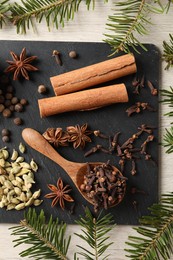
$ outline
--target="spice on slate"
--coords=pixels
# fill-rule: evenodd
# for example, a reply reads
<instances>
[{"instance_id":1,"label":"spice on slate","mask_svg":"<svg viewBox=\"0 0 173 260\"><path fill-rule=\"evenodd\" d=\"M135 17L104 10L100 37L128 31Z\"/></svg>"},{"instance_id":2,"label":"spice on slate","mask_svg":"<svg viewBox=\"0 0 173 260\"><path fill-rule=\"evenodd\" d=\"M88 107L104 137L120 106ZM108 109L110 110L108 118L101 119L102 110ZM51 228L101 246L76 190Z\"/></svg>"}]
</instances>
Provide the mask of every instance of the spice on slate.
<instances>
[{"instance_id":1,"label":"spice on slate","mask_svg":"<svg viewBox=\"0 0 173 260\"><path fill-rule=\"evenodd\" d=\"M50 143L57 147L60 146L68 146L68 140L69 136L68 133L65 132L61 129L63 128L49 128L43 133L43 137Z\"/></svg>"},{"instance_id":2,"label":"spice on slate","mask_svg":"<svg viewBox=\"0 0 173 260\"><path fill-rule=\"evenodd\" d=\"M45 85L42 84L38 86L38 93L43 94L47 92L47 89Z\"/></svg>"},{"instance_id":3,"label":"spice on slate","mask_svg":"<svg viewBox=\"0 0 173 260\"><path fill-rule=\"evenodd\" d=\"M20 100L20 104L24 106L28 104L28 103L27 99L23 98Z\"/></svg>"},{"instance_id":4,"label":"spice on slate","mask_svg":"<svg viewBox=\"0 0 173 260\"><path fill-rule=\"evenodd\" d=\"M15 117L13 121L15 125L22 125L23 122L21 118L17 117L16 118Z\"/></svg>"},{"instance_id":5,"label":"spice on slate","mask_svg":"<svg viewBox=\"0 0 173 260\"><path fill-rule=\"evenodd\" d=\"M111 154L111 152L103 147L101 146L103 145L97 145L93 147L83 155L86 157L98 151L100 151L104 153Z\"/></svg>"},{"instance_id":6,"label":"spice on slate","mask_svg":"<svg viewBox=\"0 0 173 260\"><path fill-rule=\"evenodd\" d=\"M146 140L142 143L141 148L141 154L146 154L147 153L146 148L147 150L147 145L148 143L153 141L154 139L154 135L149 135Z\"/></svg>"},{"instance_id":7,"label":"spice on slate","mask_svg":"<svg viewBox=\"0 0 173 260\"><path fill-rule=\"evenodd\" d=\"M65 185L65 187L61 178L59 178L57 182L57 186L50 184L48 184L48 188L53 192L50 193L45 195L45 198L53 198L53 200L51 206L54 207L58 202L60 206L64 211L65 207L65 201L69 202L73 202L74 201L72 197L68 194L71 190L71 189L69 185Z\"/></svg>"},{"instance_id":8,"label":"spice on slate","mask_svg":"<svg viewBox=\"0 0 173 260\"><path fill-rule=\"evenodd\" d=\"M151 112L155 112L157 110L150 105L148 104L150 103L142 102L136 102L135 104L129 107L126 111L128 115L129 116L130 116L135 113L139 113L143 111L143 110L147 110Z\"/></svg>"},{"instance_id":9,"label":"spice on slate","mask_svg":"<svg viewBox=\"0 0 173 260\"><path fill-rule=\"evenodd\" d=\"M74 59L77 58L77 54L76 51L70 51L69 53L69 57Z\"/></svg>"},{"instance_id":10,"label":"spice on slate","mask_svg":"<svg viewBox=\"0 0 173 260\"><path fill-rule=\"evenodd\" d=\"M3 117L8 118L11 116L11 112L10 109L6 108L2 111L2 113Z\"/></svg>"},{"instance_id":11,"label":"spice on slate","mask_svg":"<svg viewBox=\"0 0 173 260\"><path fill-rule=\"evenodd\" d=\"M95 212L96 212L102 208L106 209L115 205L122 201L123 198L126 190L126 180L128 179L121 175L119 171L115 171L115 169L108 162L96 166L92 166L92 164L89 164L88 171L84 177L83 183L81 184L80 188L83 193L86 193L86 196L93 201L94 207Z\"/></svg>"},{"instance_id":12,"label":"spice on slate","mask_svg":"<svg viewBox=\"0 0 173 260\"><path fill-rule=\"evenodd\" d=\"M74 150L75 149L79 147L83 149L85 146L86 142L90 142L92 141L90 137L88 136L92 134L92 131L88 130L88 126L87 123L81 126L77 124L78 125L73 126L69 126L66 128L68 135L69 133L69 137L68 141L73 143Z\"/></svg>"},{"instance_id":13,"label":"spice on slate","mask_svg":"<svg viewBox=\"0 0 173 260\"><path fill-rule=\"evenodd\" d=\"M5 128L3 130L2 128L1 134L2 132L2 136L9 136L10 134L10 130Z\"/></svg>"},{"instance_id":14,"label":"spice on slate","mask_svg":"<svg viewBox=\"0 0 173 260\"><path fill-rule=\"evenodd\" d=\"M60 56L60 52L56 50L53 50L52 55L55 59L56 63L61 66L62 66L62 61Z\"/></svg>"},{"instance_id":15,"label":"spice on slate","mask_svg":"<svg viewBox=\"0 0 173 260\"><path fill-rule=\"evenodd\" d=\"M104 139L108 139L110 138L106 135L100 132L102 131L99 130L94 130L93 133L96 137L99 137Z\"/></svg>"},{"instance_id":16,"label":"spice on slate","mask_svg":"<svg viewBox=\"0 0 173 260\"><path fill-rule=\"evenodd\" d=\"M29 80L29 77L28 72L31 71L36 71L39 69L30 64L36 59L37 59L37 56L33 56L27 57L26 54L26 48L23 48L21 53L20 56L18 56L12 51L10 51L10 53L12 57L13 60L11 61L8 60L6 61L9 65L5 70L4 72L6 73L10 72L14 72L13 79L14 80L18 80L20 76L22 76L27 80Z\"/></svg>"},{"instance_id":17,"label":"spice on slate","mask_svg":"<svg viewBox=\"0 0 173 260\"><path fill-rule=\"evenodd\" d=\"M153 86L152 82L148 80L147 83L147 85L150 89L151 93L153 96L157 96L158 94L158 90Z\"/></svg>"},{"instance_id":18,"label":"spice on slate","mask_svg":"<svg viewBox=\"0 0 173 260\"><path fill-rule=\"evenodd\" d=\"M21 103L17 103L14 108L16 112L22 112L23 110L23 105Z\"/></svg>"}]
</instances>

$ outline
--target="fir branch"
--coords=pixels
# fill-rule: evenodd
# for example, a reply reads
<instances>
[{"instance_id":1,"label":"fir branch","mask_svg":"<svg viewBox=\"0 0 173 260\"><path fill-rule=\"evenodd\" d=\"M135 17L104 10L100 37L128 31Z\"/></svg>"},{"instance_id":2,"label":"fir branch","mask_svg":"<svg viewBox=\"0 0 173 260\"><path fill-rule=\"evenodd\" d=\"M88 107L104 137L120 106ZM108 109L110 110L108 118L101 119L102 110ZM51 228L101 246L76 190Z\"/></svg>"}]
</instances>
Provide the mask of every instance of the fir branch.
<instances>
[{"instance_id":1,"label":"fir branch","mask_svg":"<svg viewBox=\"0 0 173 260\"><path fill-rule=\"evenodd\" d=\"M19 5L18 3L14 3L11 8L12 16L12 21L14 25L16 25L17 29L17 33L26 33L27 29L34 26L34 20L35 18L36 22L41 22L44 17L49 28L51 24L56 26L57 30L59 26L60 23L63 27L66 19L66 21L67 21L74 18L74 14L79 10L79 7L82 1L83 0L21 0L21 1L23 5ZM95 0L85 0L85 3L88 9L93 2L93 9Z\"/></svg>"},{"instance_id":2,"label":"fir branch","mask_svg":"<svg viewBox=\"0 0 173 260\"><path fill-rule=\"evenodd\" d=\"M150 209L152 215L143 217L140 221L142 226L135 228L139 236L129 236L129 242L125 243L131 247L124 250L131 254L126 256L130 258L130 259L135 260L166 260L170 258L170 256L173 252L173 193L170 193L163 195L159 203L152 205Z\"/></svg>"},{"instance_id":3,"label":"fir branch","mask_svg":"<svg viewBox=\"0 0 173 260\"><path fill-rule=\"evenodd\" d=\"M128 0L124 1L119 1L115 3L114 15L108 17L107 29L112 33L108 34L105 34L106 38L104 41L108 43L112 47L113 55L119 51L130 52L130 46L135 50L133 51L139 52L136 47L141 46L145 50L146 50L145 46L140 42L135 34L145 35L148 34L147 25L151 24L150 19L150 13L152 12L163 13L166 7L167 6L163 6L160 0L152 1L152 4L148 4L146 0Z\"/></svg>"},{"instance_id":4,"label":"fir branch","mask_svg":"<svg viewBox=\"0 0 173 260\"><path fill-rule=\"evenodd\" d=\"M86 208L85 213L85 218L81 217L79 221L77 221L77 225L78 224L83 228L82 230L83 234L76 234L76 235L87 243L91 249L87 250L86 248L79 245L77 247L81 249L82 249L82 251L75 254L75 259L78 259L77 254L85 257L85 259L92 260L98 260L101 255L102 257L102 255L112 243L112 242L108 243L104 243L110 238L107 235L106 237L107 233L114 227L112 226L113 220L111 214L108 214L102 217L101 214L96 218L94 218L88 208ZM103 258L104 259L108 259L108 255Z\"/></svg>"},{"instance_id":5,"label":"fir branch","mask_svg":"<svg viewBox=\"0 0 173 260\"><path fill-rule=\"evenodd\" d=\"M51 216L47 224L43 210L37 215L36 211L30 208L25 215L25 219L21 221L19 226L12 227L13 230L12 235L19 236L19 238L14 240L16 246L23 244L31 245L29 248L21 252L19 256L26 257L24 256L34 257L35 260L44 259L54 259L67 260L67 254L71 237L65 238L66 224L62 223L59 223L58 219L54 222Z\"/></svg>"},{"instance_id":6,"label":"fir branch","mask_svg":"<svg viewBox=\"0 0 173 260\"><path fill-rule=\"evenodd\" d=\"M5 25L7 18L8 20L8 16L7 13L10 9L10 5L8 4L9 0L0 0L0 27L1 29L4 23Z\"/></svg>"},{"instance_id":7,"label":"fir branch","mask_svg":"<svg viewBox=\"0 0 173 260\"><path fill-rule=\"evenodd\" d=\"M171 67L173 67L173 33L172 35L170 34L169 33L170 38L170 42L169 43L165 41L163 41L163 59L167 64L168 65L164 68L167 70Z\"/></svg>"},{"instance_id":8,"label":"fir branch","mask_svg":"<svg viewBox=\"0 0 173 260\"><path fill-rule=\"evenodd\" d=\"M165 129L166 132L163 136L163 146L169 149L166 150L166 153L172 153L173 151L173 127L172 127L168 130L169 129Z\"/></svg>"}]
</instances>

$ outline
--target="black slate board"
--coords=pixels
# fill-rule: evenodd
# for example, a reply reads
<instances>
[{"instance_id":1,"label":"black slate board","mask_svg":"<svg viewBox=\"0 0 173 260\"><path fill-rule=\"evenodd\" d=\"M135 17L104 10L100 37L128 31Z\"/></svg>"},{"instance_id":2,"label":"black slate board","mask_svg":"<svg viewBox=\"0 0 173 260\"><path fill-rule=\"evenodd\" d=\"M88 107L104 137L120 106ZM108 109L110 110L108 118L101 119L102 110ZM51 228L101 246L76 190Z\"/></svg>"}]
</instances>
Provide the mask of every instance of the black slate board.
<instances>
[{"instance_id":1,"label":"black slate board","mask_svg":"<svg viewBox=\"0 0 173 260\"><path fill-rule=\"evenodd\" d=\"M121 144L134 133L137 132L137 127L144 123L149 125L158 126L158 98L151 96L149 89L147 87L142 90L139 96L133 94L132 82L134 75L129 76L106 83L108 84L123 82L127 85L130 100L128 104L118 104L96 110L84 112L74 112L53 116L47 118L41 119L39 115L37 100L42 97L37 91L37 85L44 84L48 87L49 92L46 96L54 96L49 77L108 59L109 60L110 48L107 44L101 43L58 42L0 41L0 70L3 71L7 66L5 60L12 60L9 53L10 49L19 55L24 46L27 50L27 55L38 55L38 60L33 64L39 67L39 72L30 73L31 81L22 80L11 83L16 89L16 94L19 98L26 97L30 103L20 115L24 122L24 126L15 126L12 119L4 119L0 114L0 130L7 128L11 129L12 134L11 139L11 143L6 144L11 152L13 148L18 149L19 142L23 142L21 135L22 128L30 127L35 129L42 133L49 127L62 127L64 130L68 125L83 124L87 122L92 130L98 129L107 134L112 135L117 131L121 131L120 142ZM36 210L44 209L46 216L52 215L68 223L73 223L84 211L82 206L88 206L93 212L93 207L83 199L65 172L57 165L29 147L27 147L26 162L33 158L39 165L39 172L35 174L36 183L34 186L34 190L41 188L44 202ZM138 218L143 215L148 213L147 208L157 201L158 197L158 183L159 173L158 166L154 166L151 162L147 162L142 158L137 164L137 172L136 176L131 176L130 172L131 166L128 164L125 171L125 175L128 179L127 193L122 203L116 207L106 211L112 213L117 224L138 224ZM154 45L146 44L148 51L146 52L140 49L141 54L135 54L138 70L138 77L145 75L145 78L151 81L155 87L159 88L159 61L160 57L158 49ZM43 197L49 192L47 185L48 183L55 184L60 175L65 183L70 185L73 188L71 194L75 200L74 214L70 214L71 204L68 204L65 211L61 210L58 206L51 208L51 201ZM114 155L109 155L101 153L97 153L85 159L83 153L94 145L89 143L83 152L79 149L75 150L71 147L65 148L58 148L59 153L67 159L75 162L98 161L106 161L110 158L111 164L118 165L118 158ZM129 118L125 112L127 108L137 101L148 102L157 109L157 112L151 112L145 111L141 114L135 115ZM24 210L18 211L6 211L0 208L0 222L13 223L17 222L23 218ZM158 128L154 132L156 138L152 145L149 146L149 153L151 153L154 160L158 163ZM55 49L59 50L62 54L63 67L57 66L51 52ZM132 186L145 191L147 195L138 194L133 196L129 192ZM76 50L78 57L77 59L70 59L67 54L72 50ZM107 142L101 139L95 139L94 143L98 142L106 146ZM133 201L137 201L138 204L137 209L133 206ZM0 147L4 147L4 143L0 140ZM143 140L139 140L140 145Z\"/></svg>"}]
</instances>

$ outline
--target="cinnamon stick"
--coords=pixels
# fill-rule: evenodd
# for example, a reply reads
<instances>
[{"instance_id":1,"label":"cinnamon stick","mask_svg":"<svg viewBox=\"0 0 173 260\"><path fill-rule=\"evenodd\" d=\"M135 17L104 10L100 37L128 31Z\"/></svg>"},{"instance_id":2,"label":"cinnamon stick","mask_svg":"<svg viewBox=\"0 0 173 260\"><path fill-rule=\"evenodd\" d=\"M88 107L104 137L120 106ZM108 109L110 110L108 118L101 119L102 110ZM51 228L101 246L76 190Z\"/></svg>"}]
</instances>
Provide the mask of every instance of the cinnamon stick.
<instances>
[{"instance_id":1,"label":"cinnamon stick","mask_svg":"<svg viewBox=\"0 0 173 260\"><path fill-rule=\"evenodd\" d=\"M85 89L91 86L92 86L112 80L118 78L131 74L136 73L137 69L134 56L131 54L127 54L112 59L95 64L75 70L58 75L50 78L51 83L53 87L56 96L57 95L61 95L74 92Z\"/></svg>"},{"instance_id":2,"label":"cinnamon stick","mask_svg":"<svg viewBox=\"0 0 173 260\"><path fill-rule=\"evenodd\" d=\"M41 118L42 117L44 117L61 113L72 111L85 110L89 110L98 108L104 106L110 105L115 103L119 103L128 102L128 96L126 88L127 87L123 84L118 84L116 85L112 85L110 86L93 89L81 91L64 95L47 98L42 99L38 100L39 109Z\"/></svg>"}]
</instances>

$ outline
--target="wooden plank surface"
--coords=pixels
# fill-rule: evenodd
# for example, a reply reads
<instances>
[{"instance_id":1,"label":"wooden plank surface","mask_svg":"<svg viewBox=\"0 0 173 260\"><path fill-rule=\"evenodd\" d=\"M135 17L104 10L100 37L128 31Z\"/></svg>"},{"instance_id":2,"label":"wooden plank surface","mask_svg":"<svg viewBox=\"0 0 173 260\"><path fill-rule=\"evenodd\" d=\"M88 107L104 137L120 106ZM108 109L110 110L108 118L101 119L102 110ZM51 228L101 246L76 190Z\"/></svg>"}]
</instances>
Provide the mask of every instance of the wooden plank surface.
<instances>
[{"instance_id":1,"label":"wooden plank surface","mask_svg":"<svg viewBox=\"0 0 173 260\"><path fill-rule=\"evenodd\" d=\"M107 15L111 13L111 9L113 0L110 0L108 4L96 3L96 9L93 11L87 11L84 5L80 7L80 13L75 17L74 21L68 23L65 28L58 31L54 29L49 32L44 23L40 24L38 28L38 33L33 33L31 29L25 36L17 35L15 29L10 27L7 25L4 29L0 31L0 40L5 40L9 39L18 40L39 40L44 41L48 40L55 41L100 41L104 38L103 33L105 30L105 24ZM173 7L168 14L162 15L152 14L152 20L156 25L151 27L151 34L140 39L144 42L155 43L161 50L163 40L169 40L169 33L172 33L173 29L172 19L173 13ZM125 244L124 244L128 236L134 234L131 226L117 226L114 231L111 232L111 238L114 243L108 250L111 255L110 260L122 260L126 259L124 250ZM0 224L0 260L19 260L21 259L18 254L24 247L13 248L12 238L8 229L11 225L7 224ZM160 162L161 166L160 177L161 175L160 187L160 191L163 192L173 191L173 184L172 165L173 155L166 155L165 150L161 147L161 158ZM161 88L168 88L172 83L173 76L172 75L172 70L168 71L164 71L165 63L162 64ZM161 120L160 125L161 135L163 134L165 127L169 127L172 118L163 117L164 113L169 111L168 107L161 105L160 113ZM79 242L77 237L73 236L71 246L69 252L70 257L76 250L76 246ZM69 235L80 231L79 227L75 225L68 227ZM68 257L72 260L74 258Z\"/></svg>"}]
</instances>

